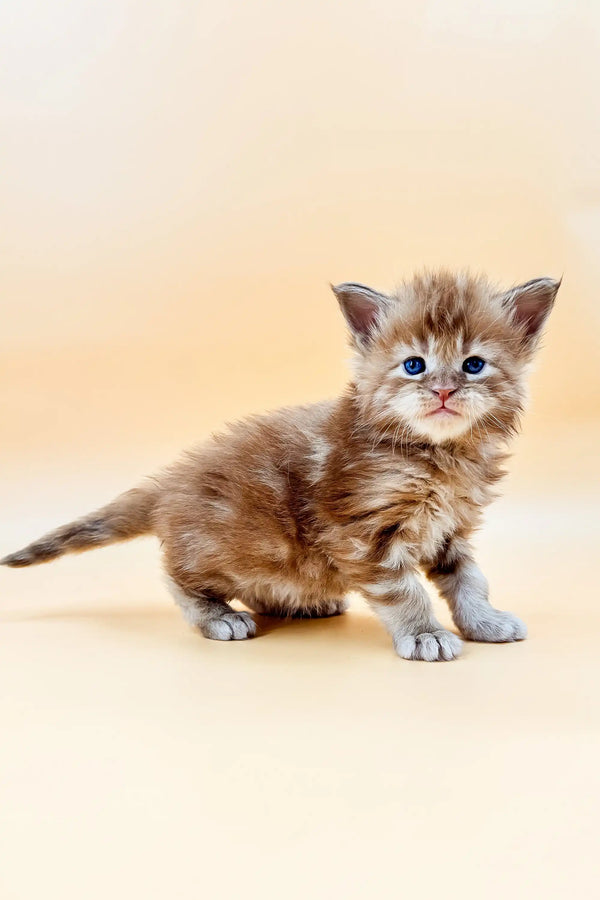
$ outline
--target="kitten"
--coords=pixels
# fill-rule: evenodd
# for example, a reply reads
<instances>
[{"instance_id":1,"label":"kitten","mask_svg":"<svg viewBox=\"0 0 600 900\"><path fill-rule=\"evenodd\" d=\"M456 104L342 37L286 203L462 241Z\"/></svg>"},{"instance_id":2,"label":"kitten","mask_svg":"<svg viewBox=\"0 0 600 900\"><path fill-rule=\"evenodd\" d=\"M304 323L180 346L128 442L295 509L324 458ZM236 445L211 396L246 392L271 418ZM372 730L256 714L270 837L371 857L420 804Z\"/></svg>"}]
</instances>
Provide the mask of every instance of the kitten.
<instances>
[{"instance_id":1,"label":"kitten","mask_svg":"<svg viewBox=\"0 0 600 900\"><path fill-rule=\"evenodd\" d=\"M355 354L354 379L339 399L251 418L210 439L148 483L126 493L97 512L58 529L0 562L13 568L43 562L62 555L150 533L160 538L171 589L188 622L210 639L240 640L255 635L255 622L248 612L235 611L229 604L235 597L257 612L277 616L326 616L344 612L347 592L359 589L390 632L397 653L406 659L451 660L461 653L461 639L438 623L417 573L422 570L447 600L457 629L470 640L501 642L525 639L526 627L518 618L489 605L487 582L474 561L469 541L503 471L507 440L516 432L523 406L525 376L544 323L552 307L560 283L545 277L500 293L481 278L439 272L420 275L389 297L357 283L345 283L333 288L350 329Z\"/></svg>"}]
</instances>

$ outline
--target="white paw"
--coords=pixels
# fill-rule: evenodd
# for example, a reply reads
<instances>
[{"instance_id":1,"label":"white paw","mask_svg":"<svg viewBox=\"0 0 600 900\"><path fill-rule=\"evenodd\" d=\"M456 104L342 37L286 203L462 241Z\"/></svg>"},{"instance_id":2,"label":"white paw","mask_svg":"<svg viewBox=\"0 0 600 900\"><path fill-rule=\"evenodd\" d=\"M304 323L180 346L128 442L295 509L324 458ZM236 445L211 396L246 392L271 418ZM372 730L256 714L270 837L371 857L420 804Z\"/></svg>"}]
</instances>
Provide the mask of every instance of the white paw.
<instances>
[{"instance_id":1,"label":"white paw","mask_svg":"<svg viewBox=\"0 0 600 900\"><path fill-rule=\"evenodd\" d=\"M394 638L394 646L398 655L406 659L431 661L452 660L459 656L462 650L462 642L459 637L444 629L433 632L425 632L415 635L403 635Z\"/></svg>"},{"instance_id":2,"label":"white paw","mask_svg":"<svg viewBox=\"0 0 600 900\"><path fill-rule=\"evenodd\" d=\"M522 621L511 613L489 608L482 614L460 623L456 623L463 635L471 640L485 642L508 642L524 640L527 636L527 627Z\"/></svg>"},{"instance_id":3,"label":"white paw","mask_svg":"<svg viewBox=\"0 0 600 900\"><path fill-rule=\"evenodd\" d=\"M256 632L256 625L251 615L245 612L230 612L204 622L200 627L203 635L209 639L226 641L233 640L243 640L249 638L254 637Z\"/></svg>"}]
</instances>

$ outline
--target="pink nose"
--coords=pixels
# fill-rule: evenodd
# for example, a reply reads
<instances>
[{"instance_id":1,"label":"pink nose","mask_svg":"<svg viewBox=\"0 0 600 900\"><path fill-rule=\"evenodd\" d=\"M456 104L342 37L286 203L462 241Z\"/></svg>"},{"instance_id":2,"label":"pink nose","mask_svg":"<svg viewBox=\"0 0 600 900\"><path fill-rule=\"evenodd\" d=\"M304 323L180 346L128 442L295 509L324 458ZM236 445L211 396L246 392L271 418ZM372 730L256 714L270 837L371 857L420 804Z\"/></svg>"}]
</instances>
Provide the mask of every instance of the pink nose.
<instances>
[{"instance_id":1,"label":"pink nose","mask_svg":"<svg viewBox=\"0 0 600 900\"><path fill-rule=\"evenodd\" d=\"M445 404L449 397L454 393L455 393L456 389L439 388L441 389L432 389L435 394L441 399L442 405Z\"/></svg>"}]
</instances>

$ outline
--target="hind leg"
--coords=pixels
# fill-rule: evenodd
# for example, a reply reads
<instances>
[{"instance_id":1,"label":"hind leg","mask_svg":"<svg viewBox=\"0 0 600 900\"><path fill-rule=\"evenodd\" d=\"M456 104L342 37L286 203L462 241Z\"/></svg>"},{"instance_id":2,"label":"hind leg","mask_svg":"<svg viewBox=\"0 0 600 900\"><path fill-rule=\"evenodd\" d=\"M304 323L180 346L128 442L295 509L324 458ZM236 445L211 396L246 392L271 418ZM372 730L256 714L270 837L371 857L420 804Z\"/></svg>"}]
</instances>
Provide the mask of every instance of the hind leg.
<instances>
[{"instance_id":1,"label":"hind leg","mask_svg":"<svg viewBox=\"0 0 600 900\"><path fill-rule=\"evenodd\" d=\"M194 628L198 628L206 638L217 640L241 640L254 637L256 630L256 625L250 613L236 611L225 601L200 592L192 594L179 586L172 578L168 578L169 589L177 603L180 607L187 622Z\"/></svg>"}]
</instances>

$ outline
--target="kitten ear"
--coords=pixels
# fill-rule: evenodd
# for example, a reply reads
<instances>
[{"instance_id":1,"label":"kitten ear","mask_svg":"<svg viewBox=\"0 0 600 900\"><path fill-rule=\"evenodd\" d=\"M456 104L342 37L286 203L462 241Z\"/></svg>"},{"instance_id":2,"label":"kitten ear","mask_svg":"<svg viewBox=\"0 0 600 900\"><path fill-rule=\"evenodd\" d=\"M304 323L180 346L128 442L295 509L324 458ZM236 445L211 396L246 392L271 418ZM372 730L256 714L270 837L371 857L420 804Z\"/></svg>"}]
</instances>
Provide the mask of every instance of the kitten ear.
<instances>
[{"instance_id":1,"label":"kitten ear","mask_svg":"<svg viewBox=\"0 0 600 900\"><path fill-rule=\"evenodd\" d=\"M533 343L538 337L542 327L553 306L554 301L562 280L556 281L550 278L539 278L513 288L505 293L502 298L503 305L510 311L514 322L523 328L525 343Z\"/></svg>"},{"instance_id":2,"label":"kitten ear","mask_svg":"<svg viewBox=\"0 0 600 900\"><path fill-rule=\"evenodd\" d=\"M337 286L331 285L355 340L359 346L366 346L374 336L390 302L388 297L364 285L357 283L343 283Z\"/></svg>"}]
</instances>

